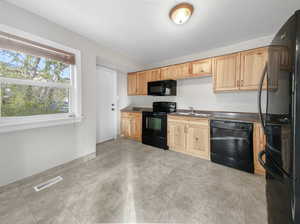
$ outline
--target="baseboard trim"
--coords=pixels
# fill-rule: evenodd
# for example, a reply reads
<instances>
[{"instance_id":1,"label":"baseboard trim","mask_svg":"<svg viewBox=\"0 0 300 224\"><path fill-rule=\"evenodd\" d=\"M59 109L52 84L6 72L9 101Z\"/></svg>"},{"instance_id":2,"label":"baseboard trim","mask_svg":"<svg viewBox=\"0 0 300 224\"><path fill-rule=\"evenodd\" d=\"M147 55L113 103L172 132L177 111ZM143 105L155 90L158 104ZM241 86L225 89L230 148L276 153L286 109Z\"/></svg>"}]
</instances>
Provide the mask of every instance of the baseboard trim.
<instances>
[{"instance_id":1,"label":"baseboard trim","mask_svg":"<svg viewBox=\"0 0 300 224\"><path fill-rule=\"evenodd\" d=\"M52 172L54 176L55 175L59 173L69 169L77 166L88 161L96 158L96 152L89 154L70 161L54 167L41 172L33 175L16 181L5 185L0 186L0 193L8 189L9 189L21 186L22 185L30 183L33 179L40 178L38 177L49 176Z\"/></svg>"}]
</instances>

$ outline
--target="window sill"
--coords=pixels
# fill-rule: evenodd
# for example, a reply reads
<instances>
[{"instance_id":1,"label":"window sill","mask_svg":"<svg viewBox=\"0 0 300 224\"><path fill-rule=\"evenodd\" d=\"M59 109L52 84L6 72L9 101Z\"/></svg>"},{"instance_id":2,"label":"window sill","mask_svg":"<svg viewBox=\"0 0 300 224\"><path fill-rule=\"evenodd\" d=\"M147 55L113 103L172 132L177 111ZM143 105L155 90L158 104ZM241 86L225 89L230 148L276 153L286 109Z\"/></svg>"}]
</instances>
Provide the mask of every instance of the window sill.
<instances>
[{"instance_id":1,"label":"window sill","mask_svg":"<svg viewBox=\"0 0 300 224\"><path fill-rule=\"evenodd\" d=\"M0 134L2 133L6 133L24 130L39 128L47 127L64 125L68 124L79 123L82 121L82 117L57 117L53 118L49 118L29 119L23 119L22 121L18 121L14 120L2 122L0 120Z\"/></svg>"}]
</instances>

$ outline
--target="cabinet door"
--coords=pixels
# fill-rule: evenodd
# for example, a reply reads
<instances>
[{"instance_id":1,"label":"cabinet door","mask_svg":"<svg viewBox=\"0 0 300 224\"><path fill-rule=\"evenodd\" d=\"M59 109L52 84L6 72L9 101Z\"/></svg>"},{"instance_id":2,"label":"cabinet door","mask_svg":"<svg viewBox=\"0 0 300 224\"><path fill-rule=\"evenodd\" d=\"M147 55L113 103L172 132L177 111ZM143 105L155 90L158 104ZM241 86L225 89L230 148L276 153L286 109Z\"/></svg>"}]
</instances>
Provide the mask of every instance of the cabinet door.
<instances>
[{"instance_id":1,"label":"cabinet door","mask_svg":"<svg viewBox=\"0 0 300 224\"><path fill-rule=\"evenodd\" d=\"M130 120L132 120L128 117L121 117L121 136L128 138L130 138L131 134L131 125Z\"/></svg>"},{"instance_id":2,"label":"cabinet door","mask_svg":"<svg viewBox=\"0 0 300 224\"><path fill-rule=\"evenodd\" d=\"M239 89L240 69L240 53L236 53L238 54L234 54L223 56L217 57L213 59L213 82L214 90L215 92L220 91L230 91L237 90Z\"/></svg>"},{"instance_id":3,"label":"cabinet door","mask_svg":"<svg viewBox=\"0 0 300 224\"><path fill-rule=\"evenodd\" d=\"M266 142L266 138L263 132L263 130L261 124L257 123L254 124L253 141L253 153L254 165L254 169L256 174L264 175L265 174L265 170L264 169L260 164L258 160L258 153L264 149Z\"/></svg>"},{"instance_id":4,"label":"cabinet door","mask_svg":"<svg viewBox=\"0 0 300 224\"><path fill-rule=\"evenodd\" d=\"M149 82L153 81L157 81L161 80L161 70L159 69L155 69L147 71L147 81Z\"/></svg>"},{"instance_id":5,"label":"cabinet door","mask_svg":"<svg viewBox=\"0 0 300 224\"><path fill-rule=\"evenodd\" d=\"M211 75L212 73L212 60L210 57L209 59L205 59L192 62L192 75L195 76L204 76Z\"/></svg>"},{"instance_id":6,"label":"cabinet door","mask_svg":"<svg viewBox=\"0 0 300 224\"><path fill-rule=\"evenodd\" d=\"M174 75L172 75L172 73L171 69L172 71L171 67L173 66L169 66L167 67L161 68L161 79L163 80L167 80L174 79Z\"/></svg>"},{"instance_id":7,"label":"cabinet door","mask_svg":"<svg viewBox=\"0 0 300 224\"><path fill-rule=\"evenodd\" d=\"M183 64L175 65L174 68L174 75L176 80L178 79L182 79L191 77L192 76L191 73L191 64L189 63L185 63Z\"/></svg>"},{"instance_id":8,"label":"cabinet door","mask_svg":"<svg viewBox=\"0 0 300 224\"><path fill-rule=\"evenodd\" d=\"M140 95L147 95L147 71L142 71L144 72L138 72L137 77L137 94Z\"/></svg>"},{"instance_id":9,"label":"cabinet door","mask_svg":"<svg viewBox=\"0 0 300 224\"><path fill-rule=\"evenodd\" d=\"M137 95L137 73L129 73L127 77L127 81L128 85L127 86L127 91L128 95Z\"/></svg>"},{"instance_id":10,"label":"cabinet door","mask_svg":"<svg viewBox=\"0 0 300 224\"><path fill-rule=\"evenodd\" d=\"M171 150L182 152L185 152L186 146L186 124L182 122L170 121L168 123L168 145Z\"/></svg>"},{"instance_id":11,"label":"cabinet door","mask_svg":"<svg viewBox=\"0 0 300 224\"><path fill-rule=\"evenodd\" d=\"M189 63L183 63L185 64L174 65L162 68L161 69L161 79L164 80L174 80L187 78L191 77L191 64Z\"/></svg>"},{"instance_id":12,"label":"cabinet door","mask_svg":"<svg viewBox=\"0 0 300 224\"><path fill-rule=\"evenodd\" d=\"M210 149L209 144L210 146L209 139L209 128L208 123L204 124L200 124L192 123L188 125L187 126L187 143L186 148L187 152L195 156L205 159L209 160L210 158Z\"/></svg>"},{"instance_id":13,"label":"cabinet door","mask_svg":"<svg viewBox=\"0 0 300 224\"><path fill-rule=\"evenodd\" d=\"M137 141L141 141L142 125L142 121L141 114L135 114L130 120L130 138Z\"/></svg>"},{"instance_id":14,"label":"cabinet door","mask_svg":"<svg viewBox=\"0 0 300 224\"><path fill-rule=\"evenodd\" d=\"M258 48L260 49L256 49L242 52L241 55L241 68L240 89L242 90L257 90L259 87L259 85L264 68L268 58L268 49L266 48ZM267 88L266 87L267 82L265 80L263 88Z\"/></svg>"}]
</instances>

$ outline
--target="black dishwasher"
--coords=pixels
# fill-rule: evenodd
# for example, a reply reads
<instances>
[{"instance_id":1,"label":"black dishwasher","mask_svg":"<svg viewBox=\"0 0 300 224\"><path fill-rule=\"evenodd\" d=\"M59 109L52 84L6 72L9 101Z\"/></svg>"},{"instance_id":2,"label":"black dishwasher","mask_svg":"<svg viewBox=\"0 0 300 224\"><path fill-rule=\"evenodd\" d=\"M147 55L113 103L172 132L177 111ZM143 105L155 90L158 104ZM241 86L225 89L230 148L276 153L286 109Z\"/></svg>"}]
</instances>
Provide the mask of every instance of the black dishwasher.
<instances>
[{"instance_id":1,"label":"black dishwasher","mask_svg":"<svg viewBox=\"0 0 300 224\"><path fill-rule=\"evenodd\" d=\"M253 123L248 123L231 121L217 120L211 120L211 161L217 163L230 167L245 171L247 172L254 173L253 152L253 138L252 140L253 132Z\"/></svg>"}]
</instances>

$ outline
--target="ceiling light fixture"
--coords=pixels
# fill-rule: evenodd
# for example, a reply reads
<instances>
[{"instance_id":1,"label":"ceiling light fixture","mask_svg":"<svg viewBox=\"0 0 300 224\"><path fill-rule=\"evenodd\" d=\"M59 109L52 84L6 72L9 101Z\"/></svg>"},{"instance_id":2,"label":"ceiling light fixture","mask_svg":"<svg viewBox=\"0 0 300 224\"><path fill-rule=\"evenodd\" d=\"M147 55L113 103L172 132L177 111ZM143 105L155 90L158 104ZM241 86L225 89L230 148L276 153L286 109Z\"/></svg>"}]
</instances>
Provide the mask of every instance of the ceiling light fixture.
<instances>
[{"instance_id":1,"label":"ceiling light fixture","mask_svg":"<svg viewBox=\"0 0 300 224\"><path fill-rule=\"evenodd\" d=\"M194 9L194 8L191 4L187 3L181 3L175 6L175 7L171 9L169 16L172 21L176 24L183 24L187 22L193 13Z\"/></svg>"}]
</instances>

